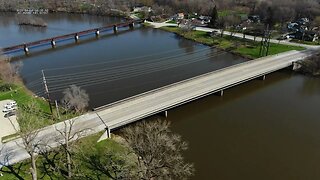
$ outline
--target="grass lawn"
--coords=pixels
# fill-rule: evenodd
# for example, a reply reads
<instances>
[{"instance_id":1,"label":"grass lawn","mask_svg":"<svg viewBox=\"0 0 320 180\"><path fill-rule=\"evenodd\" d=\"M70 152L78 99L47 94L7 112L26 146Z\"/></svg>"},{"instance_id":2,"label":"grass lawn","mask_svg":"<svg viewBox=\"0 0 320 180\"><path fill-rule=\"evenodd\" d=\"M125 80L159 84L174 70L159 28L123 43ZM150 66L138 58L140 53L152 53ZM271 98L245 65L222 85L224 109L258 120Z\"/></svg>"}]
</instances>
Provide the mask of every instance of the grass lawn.
<instances>
[{"instance_id":1,"label":"grass lawn","mask_svg":"<svg viewBox=\"0 0 320 180\"><path fill-rule=\"evenodd\" d=\"M65 114L61 113L64 112L61 108L60 111L61 118L59 120L56 115L57 112L55 107L53 107L53 112L54 116L52 116L49 106L48 102L42 98L38 97L35 97L32 92L29 91L24 85L16 83L17 84L10 84L10 86L12 90L5 91L1 91L2 87L7 85L4 82L0 80L0 101L5 100L11 99L16 101L20 109L22 107L27 107L28 103L29 105L31 101L34 101L39 109L39 110L44 116L44 118L43 127L49 125L68 119L69 119L77 116L81 114L67 113L63 113ZM3 107L0 107L1 111Z\"/></svg>"},{"instance_id":2,"label":"grass lawn","mask_svg":"<svg viewBox=\"0 0 320 180\"><path fill-rule=\"evenodd\" d=\"M183 32L177 27L162 27L161 29L179 34L187 39L193 40L197 42L211 46L215 46L222 49L226 50L230 50L232 52L237 53L243 56L247 57L251 59L259 58L260 46L260 42L253 42L255 41L245 39L228 36L226 36L220 37L222 36L211 37L208 33L200 31L197 31ZM303 50L306 48L296 46L292 46L279 44L275 44L271 43L270 46L269 51L269 55L277 54L280 53L292 50Z\"/></svg>"},{"instance_id":3,"label":"grass lawn","mask_svg":"<svg viewBox=\"0 0 320 180\"><path fill-rule=\"evenodd\" d=\"M12 89L13 90L2 92L0 90L0 101L3 100L11 99L16 101L18 105L25 106L30 102L30 101L35 100L35 101L41 109L42 111L46 113L50 113L50 110L47 102L41 98L35 97L34 97L32 93L26 89L26 87L20 84L12 84L10 85ZM1 81L0 82L0 86L4 85L5 83Z\"/></svg>"},{"instance_id":4,"label":"grass lawn","mask_svg":"<svg viewBox=\"0 0 320 180\"><path fill-rule=\"evenodd\" d=\"M81 150L82 153L91 155L93 149L95 149L95 153L103 153L106 148L111 151L117 153L121 156L128 156L128 151L127 147L126 147L121 144L118 136L113 136L113 138L102 141L98 143L96 142L103 133L99 133L94 135L83 138L75 142L76 151ZM24 179L31 179L31 175L29 170L30 166L29 159L14 165L13 166L16 171L20 167L19 175ZM38 177L45 180L49 180L50 176L46 173L44 167L48 165L43 157L39 156L38 160L37 158ZM95 179L95 174L92 173L83 163L81 156L77 155L80 153L73 154L73 159L82 173L93 176L91 178ZM2 173L4 176L0 178L6 180L14 180L19 179L6 167L4 167ZM54 179L64 179L59 173L54 173L50 175ZM56 156L56 163L58 163L60 158L64 158L62 153ZM51 158L56 154L52 152L49 156ZM132 164L136 161L132 158ZM8 172L3 172L4 171L10 171ZM131 156L134 156L129 155L131 159Z\"/></svg>"}]
</instances>

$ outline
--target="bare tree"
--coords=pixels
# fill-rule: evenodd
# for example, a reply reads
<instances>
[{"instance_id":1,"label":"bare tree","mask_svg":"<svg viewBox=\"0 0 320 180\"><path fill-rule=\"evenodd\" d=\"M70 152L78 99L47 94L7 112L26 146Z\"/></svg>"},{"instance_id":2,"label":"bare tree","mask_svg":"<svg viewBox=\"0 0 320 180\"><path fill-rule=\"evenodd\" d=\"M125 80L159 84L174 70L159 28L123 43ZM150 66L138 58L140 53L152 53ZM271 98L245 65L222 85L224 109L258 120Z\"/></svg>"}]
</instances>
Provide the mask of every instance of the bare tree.
<instances>
[{"instance_id":1,"label":"bare tree","mask_svg":"<svg viewBox=\"0 0 320 180\"><path fill-rule=\"evenodd\" d=\"M13 63L10 63L10 58L5 56L0 53L0 78L1 79L7 83L12 83L20 81L20 78L19 74L20 70L21 69L23 65L21 61Z\"/></svg>"},{"instance_id":2,"label":"bare tree","mask_svg":"<svg viewBox=\"0 0 320 180\"><path fill-rule=\"evenodd\" d=\"M75 85L71 85L71 86L63 91L64 96L62 100L63 103L65 107L69 110L76 111L77 113L81 113L85 111L89 104L89 96L86 92L86 91Z\"/></svg>"},{"instance_id":3,"label":"bare tree","mask_svg":"<svg viewBox=\"0 0 320 180\"><path fill-rule=\"evenodd\" d=\"M63 163L64 167L61 169L66 169L67 174L66 178L70 179L73 177L73 173L75 170L75 164L73 160L73 146L72 148L73 143L71 142L75 141L84 136L84 135L88 129L78 130L75 129L75 125L76 119L72 119L63 122L63 126L59 128L57 124L56 126L56 130L59 134L59 135L56 140L60 145L60 148L65 158L64 162Z\"/></svg>"},{"instance_id":4,"label":"bare tree","mask_svg":"<svg viewBox=\"0 0 320 180\"><path fill-rule=\"evenodd\" d=\"M127 127L123 130L122 129L122 134L134 153L137 155L138 160L139 175L141 179L151 180L154 179L186 179L192 175L194 171L193 165L185 162L183 157L182 152L186 150L188 146L187 143L182 140L180 136L171 132L169 128L170 124L169 122L160 120L154 121L143 121L131 126Z\"/></svg>"},{"instance_id":5,"label":"bare tree","mask_svg":"<svg viewBox=\"0 0 320 180\"><path fill-rule=\"evenodd\" d=\"M39 128L41 127L44 120L42 114L36 106L35 102L31 102L26 108L18 110L17 119L19 123L20 127L19 134L23 143L18 145L25 149L28 154L29 154L31 161L31 166L30 170L32 177L33 180L37 180L37 166L36 162L38 156L37 155L40 150L44 145L42 140L38 136L40 131Z\"/></svg>"}]
</instances>

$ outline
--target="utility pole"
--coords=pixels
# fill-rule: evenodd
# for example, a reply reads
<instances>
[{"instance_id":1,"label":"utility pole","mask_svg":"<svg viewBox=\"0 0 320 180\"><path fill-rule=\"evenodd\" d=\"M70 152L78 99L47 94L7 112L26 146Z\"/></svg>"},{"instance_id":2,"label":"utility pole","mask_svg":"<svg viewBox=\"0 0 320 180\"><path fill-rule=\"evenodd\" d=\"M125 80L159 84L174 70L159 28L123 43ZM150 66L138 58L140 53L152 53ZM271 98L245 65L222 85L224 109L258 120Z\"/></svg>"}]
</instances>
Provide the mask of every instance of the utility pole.
<instances>
[{"instance_id":1,"label":"utility pole","mask_svg":"<svg viewBox=\"0 0 320 180\"><path fill-rule=\"evenodd\" d=\"M55 104L58 117L60 120L60 114L58 106L57 100L55 100Z\"/></svg>"},{"instance_id":2,"label":"utility pole","mask_svg":"<svg viewBox=\"0 0 320 180\"><path fill-rule=\"evenodd\" d=\"M50 108L51 114L53 114L52 106L51 105L51 101L49 93L49 88L48 90L47 82L45 77L44 70L42 70L43 84L44 84L45 92L47 96L47 100Z\"/></svg>"}]
</instances>

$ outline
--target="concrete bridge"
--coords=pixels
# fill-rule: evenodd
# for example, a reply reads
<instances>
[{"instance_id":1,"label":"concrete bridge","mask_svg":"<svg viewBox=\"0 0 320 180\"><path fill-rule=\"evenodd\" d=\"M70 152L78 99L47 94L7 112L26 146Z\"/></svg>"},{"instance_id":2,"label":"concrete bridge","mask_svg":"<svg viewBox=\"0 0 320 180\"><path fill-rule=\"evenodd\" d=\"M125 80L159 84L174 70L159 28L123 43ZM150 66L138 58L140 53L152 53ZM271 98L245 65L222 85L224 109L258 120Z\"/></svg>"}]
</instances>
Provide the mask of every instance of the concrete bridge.
<instances>
[{"instance_id":1,"label":"concrete bridge","mask_svg":"<svg viewBox=\"0 0 320 180\"><path fill-rule=\"evenodd\" d=\"M160 113L167 117L169 110L178 106L206 96L211 94L215 94L222 96L224 91L229 88L257 78L264 80L268 74L284 68L291 67L297 61L305 58L315 53L313 50L307 50L303 51L292 51L272 56L262 58L250 61L205 74L144 93L98 108L94 109L94 111L73 119L58 123L41 129L37 137L37 141L42 141L52 148L58 146L63 143L63 139L57 130L63 130L70 121L74 121L73 132L86 131L82 136L87 136L102 131L106 130L104 134L100 139L102 139L110 137L110 131L153 115ZM17 163L30 157L23 148L21 139L16 139L0 146L0 167L4 165Z\"/></svg>"},{"instance_id":2,"label":"concrete bridge","mask_svg":"<svg viewBox=\"0 0 320 180\"><path fill-rule=\"evenodd\" d=\"M98 36L103 32L110 30L112 30L116 33L118 30L118 28L125 27L133 28L136 22L137 23L141 23L144 21L140 20L133 20L122 23L113 24L102 27L95 28L77 32L72 33L64 35L53 37L36 41L17 45L12 46L3 48L2 49L3 54L11 54L23 50L26 54L29 53L31 47L37 47L43 45L49 45L53 48L57 46L57 42L72 39L74 39L75 42L79 41L80 37L83 36L90 34L94 34Z\"/></svg>"},{"instance_id":3,"label":"concrete bridge","mask_svg":"<svg viewBox=\"0 0 320 180\"><path fill-rule=\"evenodd\" d=\"M222 96L225 89L229 88L253 79L258 78L265 79L267 74L274 72L278 70L292 66L294 62L305 58L311 55L313 51L311 50L307 50L305 51L293 51L246 62L202 75L173 84L141 94L98 108L94 109L103 122L107 129L104 137L110 136L110 131L117 128L150 116L161 113L166 116L168 115L167 110L214 93Z\"/></svg>"}]
</instances>

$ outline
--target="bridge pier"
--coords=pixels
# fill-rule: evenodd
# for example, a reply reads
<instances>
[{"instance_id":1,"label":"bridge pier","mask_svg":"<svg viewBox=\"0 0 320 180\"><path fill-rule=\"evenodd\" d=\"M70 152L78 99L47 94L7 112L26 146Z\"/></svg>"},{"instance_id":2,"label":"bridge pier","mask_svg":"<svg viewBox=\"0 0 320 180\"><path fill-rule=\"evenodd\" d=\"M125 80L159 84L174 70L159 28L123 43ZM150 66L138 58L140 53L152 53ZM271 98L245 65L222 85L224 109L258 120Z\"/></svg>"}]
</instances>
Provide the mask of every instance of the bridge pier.
<instances>
[{"instance_id":1,"label":"bridge pier","mask_svg":"<svg viewBox=\"0 0 320 180\"><path fill-rule=\"evenodd\" d=\"M29 53L29 49L25 43L24 47L24 51L27 55Z\"/></svg>"},{"instance_id":2,"label":"bridge pier","mask_svg":"<svg viewBox=\"0 0 320 180\"><path fill-rule=\"evenodd\" d=\"M118 29L119 28L115 25L114 24L113 29L114 33L117 33Z\"/></svg>"},{"instance_id":3,"label":"bridge pier","mask_svg":"<svg viewBox=\"0 0 320 180\"><path fill-rule=\"evenodd\" d=\"M130 29L133 29L134 27L134 23L130 23L129 26Z\"/></svg>"},{"instance_id":4,"label":"bridge pier","mask_svg":"<svg viewBox=\"0 0 320 180\"><path fill-rule=\"evenodd\" d=\"M168 116L168 111L164 111L163 114L166 119Z\"/></svg>"},{"instance_id":5,"label":"bridge pier","mask_svg":"<svg viewBox=\"0 0 320 180\"><path fill-rule=\"evenodd\" d=\"M77 42L79 39L79 37L77 33L74 37L75 41Z\"/></svg>"},{"instance_id":6,"label":"bridge pier","mask_svg":"<svg viewBox=\"0 0 320 180\"><path fill-rule=\"evenodd\" d=\"M53 38L51 41L51 45L53 49L56 45L56 43Z\"/></svg>"},{"instance_id":7,"label":"bridge pier","mask_svg":"<svg viewBox=\"0 0 320 180\"><path fill-rule=\"evenodd\" d=\"M109 127L105 128L106 130L102 136L101 136L97 142L98 142L111 138L111 135Z\"/></svg>"},{"instance_id":8,"label":"bridge pier","mask_svg":"<svg viewBox=\"0 0 320 180\"><path fill-rule=\"evenodd\" d=\"M96 36L99 36L100 35L100 31L97 29L95 33Z\"/></svg>"},{"instance_id":9,"label":"bridge pier","mask_svg":"<svg viewBox=\"0 0 320 180\"><path fill-rule=\"evenodd\" d=\"M260 77L260 80L264 80L263 81L266 79L266 75L264 75Z\"/></svg>"},{"instance_id":10,"label":"bridge pier","mask_svg":"<svg viewBox=\"0 0 320 180\"><path fill-rule=\"evenodd\" d=\"M224 90L221 90L218 92L214 94L221 97L224 95Z\"/></svg>"}]
</instances>

